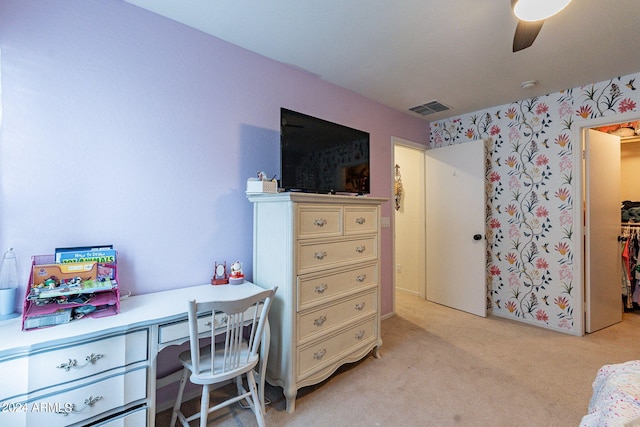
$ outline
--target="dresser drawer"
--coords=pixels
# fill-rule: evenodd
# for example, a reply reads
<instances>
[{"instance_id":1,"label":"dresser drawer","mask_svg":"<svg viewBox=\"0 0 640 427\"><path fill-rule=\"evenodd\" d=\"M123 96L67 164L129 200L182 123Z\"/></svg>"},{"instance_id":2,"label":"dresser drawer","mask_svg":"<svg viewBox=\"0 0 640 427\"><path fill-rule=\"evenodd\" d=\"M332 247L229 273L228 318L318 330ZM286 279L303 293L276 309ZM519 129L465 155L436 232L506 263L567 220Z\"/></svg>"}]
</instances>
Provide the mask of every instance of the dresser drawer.
<instances>
[{"instance_id":1,"label":"dresser drawer","mask_svg":"<svg viewBox=\"0 0 640 427\"><path fill-rule=\"evenodd\" d=\"M147 425L147 407L143 406L135 409L124 414L111 418L107 421L100 423L96 424L96 427L139 427Z\"/></svg>"},{"instance_id":2,"label":"dresser drawer","mask_svg":"<svg viewBox=\"0 0 640 427\"><path fill-rule=\"evenodd\" d=\"M377 236L369 236L360 238L344 239L334 241L316 242L298 242L298 274L315 271L331 266L335 267L349 265L355 262L370 260L376 260L378 251Z\"/></svg>"},{"instance_id":3,"label":"dresser drawer","mask_svg":"<svg viewBox=\"0 0 640 427\"><path fill-rule=\"evenodd\" d=\"M26 415L27 425L53 427L70 425L99 415L107 411L118 408L133 402L145 399L147 379L146 368L140 368L129 372L115 374L99 381L91 382L79 387L71 386L56 394L47 396L29 403L29 409ZM33 408L40 408L34 411Z\"/></svg>"},{"instance_id":4,"label":"dresser drawer","mask_svg":"<svg viewBox=\"0 0 640 427\"><path fill-rule=\"evenodd\" d=\"M377 232L378 226L378 211L376 207L344 207L344 235L363 233L373 233Z\"/></svg>"},{"instance_id":5,"label":"dresser drawer","mask_svg":"<svg viewBox=\"0 0 640 427\"><path fill-rule=\"evenodd\" d=\"M301 239L321 237L340 236L343 230L342 223L342 208L339 206L302 205L297 207L297 238Z\"/></svg>"},{"instance_id":6,"label":"dresser drawer","mask_svg":"<svg viewBox=\"0 0 640 427\"><path fill-rule=\"evenodd\" d=\"M298 314L298 341L301 345L306 340L313 339L316 335L344 325L345 323L364 316L375 314L377 311L377 292L374 288L372 291L341 300L339 302L316 309Z\"/></svg>"},{"instance_id":7,"label":"dresser drawer","mask_svg":"<svg viewBox=\"0 0 640 427\"><path fill-rule=\"evenodd\" d=\"M16 396L26 395L28 391L28 371L29 361L28 357L19 357L19 358L8 360L0 363L0 376L2 385L0 388L0 403L4 403L4 406L0 406L0 421L7 409L7 405L15 401Z\"/></svg>"},{"instance_id":8,"label":"dresser drawer","mask_svg":"<svg viewBox=\"0 0 640 427\"><path fill-rule=\"evenodd\" d=\"M360 347L371 343L377 339L376 317L375 316L370 319L352 326L343 331L329 337L322 341L297 349L298 364L297 379L301 380L328 365L339 360L347 355L352 351Z\"/></svg>"},{"instance_id":9,"label":"dresser drawer","mask_svg":"<svg viewBox=\"0 0 640 427\"><path fill-rule=\"evenodd\" d=\"M29 392L32 393L49 386L65 383L94 375L138 362L147 360L147 329L115 336L35 354L29 358Z\"/></svg>"},{"instance_id":10,"label":"dresser drawer","mask_svg":"<svg viewBox=\"0 0 640 427\"><path fill-rule=\"evenodd\" d=\"M329 273L321 273L309 274L297 277L297 311L299 311L316 306L323 303L340 297L346 293L353 293L378 283L377 272L377 263L358 266L357 268Z\"/></svg>"}]
</instances>

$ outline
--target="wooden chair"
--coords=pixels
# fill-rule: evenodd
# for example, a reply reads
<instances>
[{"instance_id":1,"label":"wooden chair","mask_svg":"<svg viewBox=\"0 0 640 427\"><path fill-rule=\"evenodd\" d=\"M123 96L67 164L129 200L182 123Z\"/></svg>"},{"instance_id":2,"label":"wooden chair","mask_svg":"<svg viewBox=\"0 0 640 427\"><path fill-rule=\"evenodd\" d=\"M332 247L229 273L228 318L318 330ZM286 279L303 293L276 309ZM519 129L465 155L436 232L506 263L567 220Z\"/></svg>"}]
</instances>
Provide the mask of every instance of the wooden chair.
<instances>
[{"instance_id":1,"label":"wooden chair","mask_svg":"<svg viewBox=\"0 0 640 427\"><path fill-rule=\"evenodd\" d=\"M183 372L176 401L172 412L171 427L179 420L184 427L191 421L200 417L200 427L206 426L208 414L239 401L246 399L255 415L259 426L264 426L264 396L258 393L254 368L258 365L260 344L268 314L277 286L251 297L232 301L217 301L197 302L193 300L188 302L188 316L190 332L190 349L181 353L178 358L183 366ZM202 385L200 412L187 417L180 411L184 389L188 379L195 384ZM237 395L210 407L210 387L234 379L238 389ZM206 333L198 332L198 314L206 313L211 322L205 323L211 327L211 331ZM203 347L200 342L207 338L211 340ZM243 377L246 377L248 390L244 386Z\"/></svg>"}]
</instances>

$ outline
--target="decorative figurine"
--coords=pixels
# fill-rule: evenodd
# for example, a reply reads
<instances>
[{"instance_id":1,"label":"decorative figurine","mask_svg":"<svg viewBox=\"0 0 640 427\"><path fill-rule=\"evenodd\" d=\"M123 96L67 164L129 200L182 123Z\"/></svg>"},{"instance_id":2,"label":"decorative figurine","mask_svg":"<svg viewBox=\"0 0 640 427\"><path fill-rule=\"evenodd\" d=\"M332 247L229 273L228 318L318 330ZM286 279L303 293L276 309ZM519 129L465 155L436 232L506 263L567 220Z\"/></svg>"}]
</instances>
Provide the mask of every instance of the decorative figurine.
<instances>
[{"instance_id":1,"label":"decorative figurine","mask_svg":"<svg viewBox=\"0 0 640 427\"><path fill-rule=\"evenodd\" d=\"M229 280L230 285L231 284L240 284L244 282L244 275L242 271L242 266L240 262L236 260L231 266L231 272Z\"/></svg>"},{"instance_id":2,"label":"decorative figurine","mask_svg":"<svg viewBox=\"0 0 640 427\"><path fill-rule=\"evenodd\" d=\"M223 264L219 264L215 261L214 270L214 275L211 280L211 284L214 285L228 284L229 281L226 270L226 260Z\"/></svg>"}]
</instances>

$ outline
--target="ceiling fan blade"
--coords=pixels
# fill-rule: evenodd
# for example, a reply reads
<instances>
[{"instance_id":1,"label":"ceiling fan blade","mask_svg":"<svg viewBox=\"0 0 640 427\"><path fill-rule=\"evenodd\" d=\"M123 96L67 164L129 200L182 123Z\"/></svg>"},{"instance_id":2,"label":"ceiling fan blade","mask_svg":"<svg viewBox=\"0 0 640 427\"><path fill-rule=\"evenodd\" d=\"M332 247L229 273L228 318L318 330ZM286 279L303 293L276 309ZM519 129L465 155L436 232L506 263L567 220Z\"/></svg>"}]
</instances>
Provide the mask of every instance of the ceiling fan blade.
<instances>
[{"instance_id":1,"label":"ceiling fan blade","mask_svg":"<svg viewBox=\"0 0 640 427\"><path fill-rule=\"evenodd\" d=\"M519 20L515 32L513 42L513 53L524 49L530 47L536 38L540 31L543 25L544 20L532 22L525 21Z\"/></svg>"}]
</instances>

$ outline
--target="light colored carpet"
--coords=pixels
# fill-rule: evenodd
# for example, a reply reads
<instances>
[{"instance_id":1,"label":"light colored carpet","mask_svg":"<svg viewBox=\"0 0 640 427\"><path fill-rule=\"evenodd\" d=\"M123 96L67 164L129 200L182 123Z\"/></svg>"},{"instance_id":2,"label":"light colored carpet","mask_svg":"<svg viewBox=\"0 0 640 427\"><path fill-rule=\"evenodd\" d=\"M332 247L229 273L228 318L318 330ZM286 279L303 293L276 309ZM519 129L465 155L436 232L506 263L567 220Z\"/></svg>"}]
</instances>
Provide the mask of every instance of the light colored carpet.
<instances>
[{"instance_id":1,"label":"light colored carpet","mask_svg":"<svg viewBox=\"0 0 640 427\"><path fill-rule=\"evenodd\" d=\"M266 424L274 426L568 426L578 426L582 416L586 413L596 372L602 365L640 358L640 313L625 313L623 322L584 337L575 337L496 317L482 318L425 301L399 292L396 296L396 315L382 322L382 359L376 359L371 356L341 369L323 383L299 390L295 413L287 414L281 388L268 386L265 394L273 402L267 407ZM235 405L210 415L208 425L233 426L257 426L253 413ZM158 415L156 425L160 427L168 425L170 413L165 411ZM197 411L198 401L186 403Z\"/></svg>"}]
</instances>

